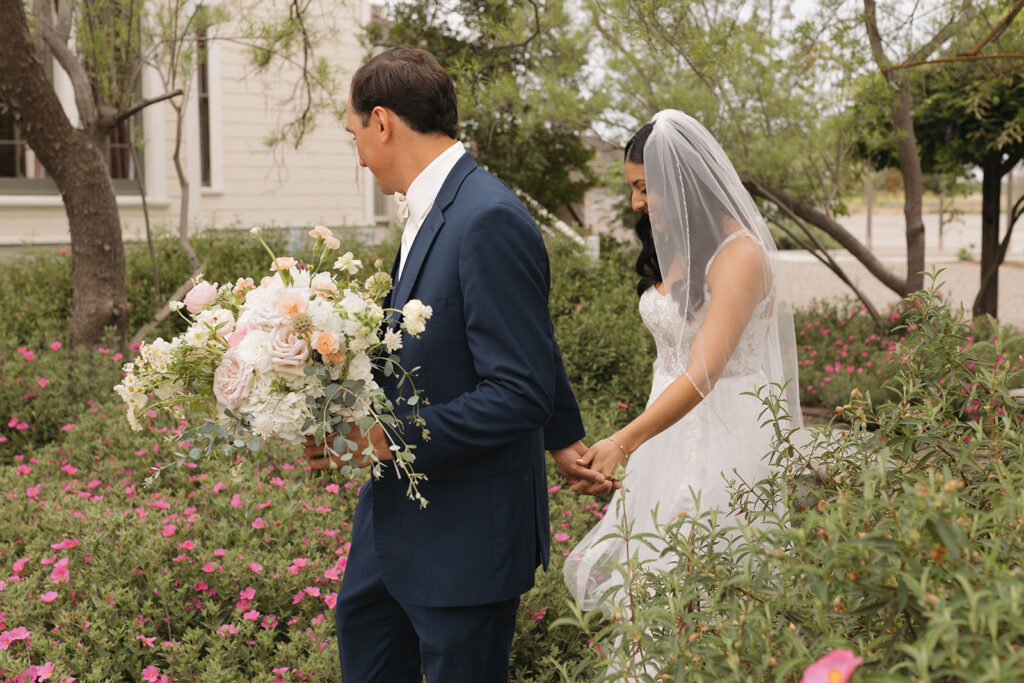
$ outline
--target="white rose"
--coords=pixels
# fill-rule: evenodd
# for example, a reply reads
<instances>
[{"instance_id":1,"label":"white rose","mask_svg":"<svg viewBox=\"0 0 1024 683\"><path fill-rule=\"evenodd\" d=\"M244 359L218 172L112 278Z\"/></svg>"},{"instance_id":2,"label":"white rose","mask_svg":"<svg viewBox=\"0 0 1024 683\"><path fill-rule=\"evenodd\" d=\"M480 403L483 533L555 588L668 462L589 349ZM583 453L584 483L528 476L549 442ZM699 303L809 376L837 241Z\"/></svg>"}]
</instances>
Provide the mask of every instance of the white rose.
<instances>
[{"instance_id":1,"label":"white rose","mask_svg":"<svg viewBox=\"0 0 1024 683\"><path fill-rule=\"evenodd\" d=\"M213 389L214 394L220 404L232 410L236 410L249 395L253 377L254 370L253 366L243 361L234 348L226 352L214 374Z\"/></svg>"},{"instance_id":2,"label":"white rose","mask_svg":"<svg viewBox=\"0 0 1024 683\"><path fill-rule=\"evenodd\" d=\"M271 360L268 350L270 333L257 329L253 329L246 334L236 348L239 358L253 366L260 373L268 372L271 368Z\"/></svg>"},{"instance_id":3,"label":"white rose","mask_svg":"<svg viewBox=\"0 0 1024 683\"><path fill-rule=\"evenodd\" d=\"M403 318L403 325L406 331L415 336L423 332L426 327L426 322L432 315L432 307L426 306L419 300L413 299L407 302L403 308L402 312Z\"/></svg>"},{"instance_id":4,"label":"white rose","mask_svg":"<svg viewBox=\"0 0 1024 683\"><path fill-rule=\"evenodd\" d=\"M310 287L320 296L328 295L332 297L338 293L338 288L330 272L321 272L313 276L310 283Z\"/></svg>"},{"instance_id":5,"label":"white rose","mask_svg":"<svg viewBox=\"0 0 1024 683\"><path fill-rule=\"evenodd\" d=\"M274 366L278 371L291 374L302 375L304 366L309 358L310 352L307 342L299 337L289 326L279 325L271 331L268 343L269 356Z\"/></svg>"}]
</instances>

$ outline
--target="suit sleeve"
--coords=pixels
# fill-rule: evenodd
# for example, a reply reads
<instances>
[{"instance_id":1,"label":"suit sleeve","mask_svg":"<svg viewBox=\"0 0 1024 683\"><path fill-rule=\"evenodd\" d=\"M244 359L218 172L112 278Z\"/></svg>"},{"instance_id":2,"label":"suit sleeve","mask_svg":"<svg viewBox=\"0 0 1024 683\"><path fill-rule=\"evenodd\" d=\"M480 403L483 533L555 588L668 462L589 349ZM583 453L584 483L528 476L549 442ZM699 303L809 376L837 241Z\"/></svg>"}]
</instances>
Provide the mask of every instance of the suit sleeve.
<instances>
[{"instance_id":1,"label":"suit sleeve","mask_svg":"<svg viewBox=\"0 0 1024 683\"><path fill-rule=\"evenodd\" d=\"M554 341L555 360L555 391L552 415L544 431L545 450L554 450L566 447L582 439L585 433L577 402L569 382L557 341Z\"/></svg>"},{"instance_id":2,"label":"suit sleeve","mask_svg":"<svg viewBox=\"0 0 1024 683\"><path fill-rule=\"evenodd\" d=\"M428 474L451 458L493 452L549 425L556 397L557 373L565 374L556 349L548 306L549 275L547 254L540 233L526 209L508 202L488 205L471 220L462 240L458 261L458 274L462 294L466 341L478 381L475 388L450 401L423 406L420 412L430 433L425 442L417 429L405 430L406 441L415 446L417 470ZM567 378L560 399L566 403Z\"/></svg>"}]
</instances>

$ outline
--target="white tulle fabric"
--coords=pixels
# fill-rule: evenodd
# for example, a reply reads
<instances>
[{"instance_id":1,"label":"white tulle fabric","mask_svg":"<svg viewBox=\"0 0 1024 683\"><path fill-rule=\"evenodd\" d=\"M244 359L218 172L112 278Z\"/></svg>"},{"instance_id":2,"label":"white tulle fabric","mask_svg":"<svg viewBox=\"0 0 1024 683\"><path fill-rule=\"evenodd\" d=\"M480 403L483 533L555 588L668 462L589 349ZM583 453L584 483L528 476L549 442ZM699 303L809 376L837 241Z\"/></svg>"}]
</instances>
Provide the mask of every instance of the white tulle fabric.
<instances>
[{"instance_id":1,"label":"white tulle fabric","mask_svg":"<svg viewBox=\"0 0 1024 683\"><path fill-rule=\"evenodd\" d=\"M613 496L606 514L568 555L563 570L568 588L586 611L601 606L606 612L624 604L622 564L631 556L642 562L646 569L670 569L678 559L662 552L665 546L657 537L662 527L683 513L692 516L705 509L728 509L727 479L741 478L752 485L766 476L773 429L762 428L764 404L747 393L774 383L791 383L784 397L795 414L791 426L800 427L793 326L775 246L761 217L720 146L698 122L681 112L670 110L659 113L644 149L645 178L656 248L666 291L664 295L652 287L640 299L640 316L655 339L657 351L649 407L674 380L687 375L704 397L683 419L640 446L629 458L622 489ZM744 301L753 312L742 327L708 330L703 323L716 294L708 282L708 274L729 246L737 240L746 240L763 252L762 279L749 292L725 291L734 285L731 277L722 277L721 259L715 280L720 300ZM720 526L737 523L724 513L718 517Z\"/></svg>"}]
</instances>

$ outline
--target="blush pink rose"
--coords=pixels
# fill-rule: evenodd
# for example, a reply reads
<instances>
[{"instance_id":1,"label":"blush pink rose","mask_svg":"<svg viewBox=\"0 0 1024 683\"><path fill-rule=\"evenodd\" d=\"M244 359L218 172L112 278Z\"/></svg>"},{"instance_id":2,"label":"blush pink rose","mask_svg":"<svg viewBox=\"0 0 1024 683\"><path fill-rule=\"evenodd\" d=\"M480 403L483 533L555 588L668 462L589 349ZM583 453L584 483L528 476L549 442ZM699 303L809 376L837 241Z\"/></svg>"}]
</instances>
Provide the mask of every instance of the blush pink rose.
<instances>
[{"instance_id":1,"label":"blush pink rose","mask_svg":"<svg viewBox=\"0 0 1024 683\"><path fill-rule=\"evenodd\" d=\"M302 339L288 326L278 325L271 332L269 342L269 354L272 362L278 370L300 374L309 357L310 351L307 342Z\"/></svg>"},{"instance_id":2,"label":"blush pink rose","mask_svg":"<svg viewBox=\"0 0 1024 683\"><path fill-rule=\"evenodd\" d=\"M864 660L860 657L856 657L853 652L847 649L836 649L820 658L805 670L801 679L801 683L846 683L855 670Z\"/></svg>"},{"instance_id":3,"label":"blush pink rose","mask_svg":"<svg viewBox=\"0 0 1024 683\"><path fill-rule=\"evenodd\" d=\"M198 313L209 306L216 301L217 295L217 285L205 281L197 284L184 296L184 303L188 311L193 314Z\"/></svg>"},{"instance_id":4,"label":"blush pink rose","mask_svg":"<svg viewBox=\"0 0 1024 683\"><path fill-rule=\"evenodd\" d=\"M232 410L236 410L248 396L250 392L254 370L251 365L241 360L237 352L233 349L229 349L224 355L220 364L214 373L213 392L219 403Z\"/></svg>"}]
</instances>

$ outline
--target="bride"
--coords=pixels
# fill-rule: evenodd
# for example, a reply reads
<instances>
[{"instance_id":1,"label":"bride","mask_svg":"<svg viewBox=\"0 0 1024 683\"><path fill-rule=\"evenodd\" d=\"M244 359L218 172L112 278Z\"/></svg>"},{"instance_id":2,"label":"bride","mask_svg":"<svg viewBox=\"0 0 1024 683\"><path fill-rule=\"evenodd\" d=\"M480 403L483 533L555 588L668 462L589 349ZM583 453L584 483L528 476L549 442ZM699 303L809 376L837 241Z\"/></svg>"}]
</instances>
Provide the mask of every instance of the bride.
<instances>
[{"instance_id":1,"label":"bride","mask_svg":"<svg viewBox=\"0 0 1024 683\"><path fill-rule=\"evenodd\" d=\"M785 385L784 396L795 427L801 426L792 315L786 303L778 252L761 216L721 147L699 122L678 110L663 110L635 134L625 149L625 176L632 189L632 207L643 214L635 229L643 246L637 264L640 315L656 341L652 391L645 412L611 436L594 444L578 461L612 479L623 465L624 475L605 516L568 555L563 569L567 586L585 611L600 607L607 613L625 604L622 566L631 557L649 570L671 570L676 559L662 554L657 531L682 513L692 516L709 508L729 509L726 480L740 477L751 485L767 476L772 427L762 426L762 402L747 393L775 383ZM643 533L646 542L628 542Z\"/></svg>"}]
</instances>

